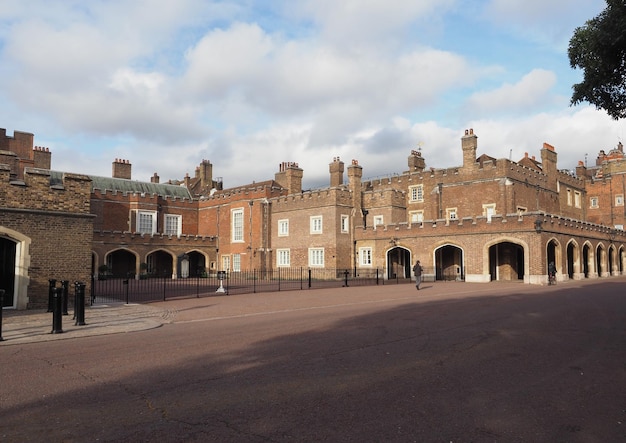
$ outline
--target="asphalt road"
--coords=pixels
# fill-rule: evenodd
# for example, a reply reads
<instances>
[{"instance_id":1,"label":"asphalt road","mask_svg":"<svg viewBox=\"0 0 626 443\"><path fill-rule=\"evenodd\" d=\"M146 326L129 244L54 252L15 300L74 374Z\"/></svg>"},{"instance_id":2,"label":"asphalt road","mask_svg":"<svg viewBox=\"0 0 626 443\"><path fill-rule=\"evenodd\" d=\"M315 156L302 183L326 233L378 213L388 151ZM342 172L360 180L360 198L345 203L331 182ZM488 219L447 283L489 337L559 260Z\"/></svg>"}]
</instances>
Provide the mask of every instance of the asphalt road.
<instances>
[{"instance_id":1,"label":"asphalt road","mask_svg":"<svg viewBox=\"0 0 626 443\"><path fill-rule=\"evenodd\" d=\"M172 323L149 331L0 347L0 442L320 442L626 442L626 276L546 287L511 284L426 283L419 293L410 285L290 292L171 301L160 304L171 313Z\"/></svg>"}]
</instances>

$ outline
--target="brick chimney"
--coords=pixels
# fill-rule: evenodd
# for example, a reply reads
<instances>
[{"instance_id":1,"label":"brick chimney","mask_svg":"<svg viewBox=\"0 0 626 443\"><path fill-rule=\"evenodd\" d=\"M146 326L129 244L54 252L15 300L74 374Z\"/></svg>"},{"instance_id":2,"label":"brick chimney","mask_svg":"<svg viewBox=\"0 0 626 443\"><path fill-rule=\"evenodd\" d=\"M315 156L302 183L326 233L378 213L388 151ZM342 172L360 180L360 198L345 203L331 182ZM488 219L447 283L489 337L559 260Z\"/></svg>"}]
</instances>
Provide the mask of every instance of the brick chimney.
<instances>
[{"instance_id":1,"label":"brick chimney","mask_svg":"<svg viewBox=\"0 0 626 443\"><path fill-rule=\"evenodd\" d=\"M463 159L463 168L475 168L476 166L477 139L477 136L474 134L473 129L466 129L464 135L461 140L462 141Z\"/></svg>"},{"instance_id":2,"label":"brick chimney","mask_svg":"<svg viewBox=\"0 0 626 443\"><path fill-rule=\"evenodd\" d=\"M297 163L293 162L282 162L279 166L279 172L275 174L275 181L280 185L288 190L289 194L299 193L302 192L302 186L303 170L299 168Z\"/></svg>"},{"instance_id":3,"label":"brick chimney","mask_svg":"<svg viewBox=\"0 0 626 443\"><path fill-rule=\"evenodd\" d=\"M330 187L337 187L342 185L343 183L344 164L339 157L333 158L333 162L329 164L330 180Z\"/></svg>"},{"instance_id":4,"label":"brick chimney","mask_svg":"<svg viewBox=\"0 0 626 443\"><path fill-rule=\"evenodd\" d=\"M33 165L35 168L46 169L51 169L51 153L49 149L50 148L38 147L37 146L33 148Z\"/></svg>"},{"instance_id":5,"label":"brick chimney","mask_svg":"<svg viewBox=\"0 0 626 443\"><path fill-rule=\"evenodd\" d=\"M554 147L547 143L543 143L543 147L541 151L542 165L543 173L556 177L557 167L557 154Z\"/></svg>"},{"instance_id":6,"label":"brick chimney","mask_svg":"<svg viewBox=\"0 0 626 443\"><path fill-rule=\"evenodd\" d=\"M363 168L359 165L357 160L353 159L350 166L347 167L348 185L352 192L353 200L352 204L356 212L359 213L362 207L362 182Z\"/></svg>"},{"instance_id":7,"label":"brick chimney","mask_svg":"<svg viewBox=\"0 0 626 443\"><path fill-rule=\"evenodd\" d=\"M119 159L115 159L112 165L112 178L126 179L131 180L131 164L129 160Z\"/></svg>"},{"instance_id":8,"label":"brick chimney","mask_svg":"<svg viewBox=\"0 0 626 443\"><path fill-rule=\"evenodd\" d=\"M155 172L151 178L150 177L150 182L153 183L158 184L160 182L160 178L156 172Z\"/></svg>"},{"instance_id":9,"label":"brick chimney","mask_svg":"<svg viewBox=\"0 0 626 443\"><path fill-rule=\"evenodd\" d=\"M197 171L200 179L201 187L203 188L207 186L213 188L212 166L211 161L203 159Z\"/></svg>"},{"instance_id":10,"label":"brick chimney","mask_svg":"<svg viewBox=\"0 0 626 443\"><path fill-rule=\"evenodd\" d=\"M421 156L421 152L417 150L411 150L411 154L408 158L408 162L409 172L422 172L425 168L425 159Z\"/></svg>"}]
</instances>

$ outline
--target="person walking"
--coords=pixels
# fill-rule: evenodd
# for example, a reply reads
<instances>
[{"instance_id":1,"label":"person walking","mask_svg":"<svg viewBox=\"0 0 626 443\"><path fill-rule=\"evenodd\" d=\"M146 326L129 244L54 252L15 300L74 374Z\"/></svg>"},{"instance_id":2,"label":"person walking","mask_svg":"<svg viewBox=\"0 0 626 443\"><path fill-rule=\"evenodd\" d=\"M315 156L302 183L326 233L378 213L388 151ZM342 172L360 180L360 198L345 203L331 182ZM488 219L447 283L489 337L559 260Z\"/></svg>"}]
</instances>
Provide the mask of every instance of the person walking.
<instances>
[{"instance_id":1,"label":"person walking","mask_svg":"<svg viewBox=\"0 0 626 443\"><path fill-rule=\"evenodd\" d=\"M549 284L555 284L556 282L556 267L554 262L552 261L551 261L548 266L548 270Z\"/></svg>"},{"instance_id":2,"label":"person walking","mask_svg":"<svg viewBox=\"0 0 626 443\"><path fill-rule=\"evenodd\" d=\"M418 259L413 267L413 271L416 278L416 289L419 291L422 278L423 267L421 265L419 260Z\"/></svg>"}]
</instances>

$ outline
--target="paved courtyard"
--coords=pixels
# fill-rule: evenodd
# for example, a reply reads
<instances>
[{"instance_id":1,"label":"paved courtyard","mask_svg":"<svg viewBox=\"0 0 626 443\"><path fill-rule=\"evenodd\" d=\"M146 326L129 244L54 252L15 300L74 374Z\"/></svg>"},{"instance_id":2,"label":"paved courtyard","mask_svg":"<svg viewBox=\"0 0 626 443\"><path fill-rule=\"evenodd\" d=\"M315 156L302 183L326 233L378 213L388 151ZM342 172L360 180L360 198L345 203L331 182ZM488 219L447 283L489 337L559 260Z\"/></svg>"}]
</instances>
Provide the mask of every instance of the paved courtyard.
<instances>
[{"instance_id":1,"label":"paved courtyard","mask_svg":"<svg viewBox=\"0 0 626 443\"><path fill-rule=\"evenodd\" d=\"M87 329L69 324L63 334L50 334L51 318L49 313L5 313L0 351L0 369L3 373L0 440L8 442L37 441L91 442L96 441L202 441L265 442L269 441L526 442L605 442L626 440L626 346L626 276L542 287L511 283L478 284L427 282L419 292L411 285L286 292L173 300L146 305L112 305L86 309Z\"/></svg>"}]
</instances>

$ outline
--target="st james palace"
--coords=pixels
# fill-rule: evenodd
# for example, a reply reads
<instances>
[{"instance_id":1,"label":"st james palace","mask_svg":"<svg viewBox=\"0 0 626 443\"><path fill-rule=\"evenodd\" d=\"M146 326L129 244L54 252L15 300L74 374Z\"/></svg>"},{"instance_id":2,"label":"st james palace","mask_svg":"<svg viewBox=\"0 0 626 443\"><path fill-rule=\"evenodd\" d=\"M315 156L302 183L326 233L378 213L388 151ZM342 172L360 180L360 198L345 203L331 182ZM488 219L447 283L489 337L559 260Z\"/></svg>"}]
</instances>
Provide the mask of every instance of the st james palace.
<instances>
[{"instance_id":1,"label":"st james palace","mask_svg":"<svg viewBox=\"0 0 626 443\"><path fill-rule=\"evenodd\" d=\"M214 179L212 162L203 159L193 174L163 184L156 173L147 181L132 180L130 161L116 158L112 165L112 178L51 170L52 151L34 144L34 134L15 131L12 137L0 128L0 289L5 289L5 306L21 310L46 304L51 276L62 275L71 281L87 281L104 265L112 275L139 275L143 268L178 279L225 270L234 273L252 269L303 268L349 269L361 272L382 268L385 278L410 277L412 264L418 257L431 278L486 283L496 280L516 280L529 284L546 284L548 263L555 262L558 281L601 278L623 274L626 263L625 211L626 161L621 143L614 148L600 151L593 167L580 161L575 171L558 169L556 148L544 142L538 157L526 154L519 162L478 153L478 137L471 128L461 134L462 164L441 169L428 167L420 151L408 151L402 172L372 180L363 179L363 167L356 159L345 163L339 158L330 158L328 187L311 190L302 190L303 169L294 161L280 163L273 179L224 189L221 180Z\"/></svg>"}]
</instances>

